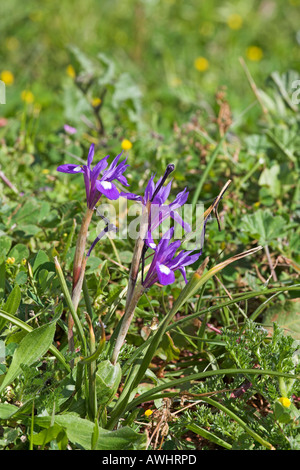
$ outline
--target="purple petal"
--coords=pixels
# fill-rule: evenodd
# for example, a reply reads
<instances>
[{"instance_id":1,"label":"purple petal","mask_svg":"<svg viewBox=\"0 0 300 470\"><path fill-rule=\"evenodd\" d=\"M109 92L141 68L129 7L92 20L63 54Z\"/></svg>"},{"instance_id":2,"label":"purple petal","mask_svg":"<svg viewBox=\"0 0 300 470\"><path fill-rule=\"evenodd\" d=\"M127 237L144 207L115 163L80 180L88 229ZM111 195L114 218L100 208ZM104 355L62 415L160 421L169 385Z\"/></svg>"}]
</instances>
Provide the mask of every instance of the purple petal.
<instances>
[{"instance_id":1,"label":"purple petal","mask_svg":"<svg viewBox=\"0 0 300 470\"><path fill-rule=\"evenodd\" d=\"M94 154L94 149L95 145L93 144L91 144L88 155L87 161L87 165L90 169L93 160Z\"/></svg>"},{"instance_id":2,"label":"purple petal","mask_svg":"<svg viewBox=\"0 0 300 470\"><path fill-rule=\"evenodd\" d=\"M172 184L172 179L166 186L161 188L158 193L158 197L159 196L162 203L165 203L170 193Z\"/></svg>"},{"instance_id":3,"label":"purple petal","mask_svg":"<svg viewBox=\"0 0 300 470\"><path fill-rule=\"evenodd\" d=\"M123 175L121 175L117 178L120 183L125 186L129 186L129 182L128 184L126 177Z\"/></svg>"},{"instance_id":4,"label":"purple petal","mask_svg":"<svg viewBox=\"0 0 300 470\"><path fill-rule=\"evenodd\" d=\"M180 267L178 268L182 275L186 284L187 284L188 280L187 282L186 273L186 271L184 267Z\"/></svg>"},{"instance_id":5,"label":"purple petal","mask_svg":"<svg viewBox=\"0 0 300 470\"><path fill-rule=\"evenodd\" d=\"M159 263L157 261L156 265L156 269L159 281L162 285L167 285L172 284L175 280L175 275L173 271L167 266Z\"/></svg>"},{"instance_id":6,"label":"purple petal","mask_svg":"<svg viewBox=\"0 0 300 470\"><path fill-rule=\"evenodd\" d=\"M187 190L187 188L185 188L182 192L178 193L174 201L169 205L170 209L175 210L175 209L180 207L186 203L189 193Z\"/></svg>"},{"instance_id":7,"label":"purple petal","mask_svg":"<svg viewBox=\"0 0 300 470\"><path fill-rule=\"evenodd\" d=\"M97 180L96 183L97 190L104 194L107 198L111 200L115 200L119 198L119 192L116 186L112 183L106 180L102 181Z\"/></svg>"},{"instance_id":8,"label":"purple petal","mask_svg":"<svg viewBox=\"0 0 300 470\"><path fill-rule=\"evenodd\" d=\"M172 210L170 213L170 215L173 219L175 221L182 226L182 227L187 233L191 232L191 228L189 224L183 221L183 220L179 214L175 211Z\"/></svg>"},{"instance_id":9,"label":"purple petal","mask_svg":"<svg viewBox=\"0 0 300 470\"><path fill-rule=\"evenodd\" d=\"M145 189L144 197L146 202L152 198L155 188L153 180L155 175L152 175Z\"/></svg>"},{"instance_id":10,"label":"purple petal","mask_svg":"<svg viewBox=\"0 0 300 470\"><path fill-rule=\"evenodd\" d=\"M120 192L120 196L121 196L130 200L142 201L142 197L134 194L135 193L126 193L122 191Z\"/></svg>"},{"instance_id":11,"label":"purple petal","mask_svg":"<svg viewBox=\"0 0 300 470\"><path fill-rule=\"evenodd\" d=\"M151 248L151 249L156 250L156 246L157 247L154 241L152 236L151 231L148 231L145 241L146 245Z\"/></svg>"},{"instance_id":12,"label":"purple petal","mask_svg":"<svg viewBox=\"0 0 300 470\"><path fill-rule=\"evenodd\" d=\"M86 166L85 165L83 169L84 175L84 179L86 191L87 202L89 206L90 190L93 188L90 188L90 169Z\"/></svg>"},{"instance_id":13,"label":"purple petal","mask_svg":"<svg viewBox=\"0 0 300 470\"><path fill-rule=\"evenodd\" d=\"M83 168L79 165L69 164L64 164L57 167L57 171L65 173L75 174L82 173L84 172Z\"/></svg>"},{"instance_id":14,"label":"purple petal","mask_svg":"<svg viewBox=\"0 0 300 470\"><path fill-rule=\"evenodd\" d=\"M94 167L92 171L92 177L95 181L97 179L100 173L100 172L106 168L108 164L107 159L109 156L108 154L107 156L100 160Z\"/></svg>"}]
</instances>

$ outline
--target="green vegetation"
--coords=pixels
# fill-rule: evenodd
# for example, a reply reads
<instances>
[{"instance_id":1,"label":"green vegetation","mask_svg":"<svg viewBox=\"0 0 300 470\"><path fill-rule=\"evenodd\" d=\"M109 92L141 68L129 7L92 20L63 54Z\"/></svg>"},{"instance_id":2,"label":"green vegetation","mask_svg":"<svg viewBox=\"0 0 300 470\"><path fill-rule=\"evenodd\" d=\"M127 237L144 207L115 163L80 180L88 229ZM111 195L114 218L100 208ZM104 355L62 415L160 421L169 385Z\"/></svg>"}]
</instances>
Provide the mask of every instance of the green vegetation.
<instances>
[{"instance_id":1,"label":"green vegetation","mask_svg":"<svg viewBox=\"0 0 300 470\"><path fill-rule=\"evenodd\" d=\"M260 449L299 450L300 230L300 143L299 0L262 1L130 0L43 1L29 0L23 3L12 0L3 4L0 22L2 37L0 79L5 85L5 104L0 104L0 449L191 450L254 450ZM91 144L96 145L93 166L109 154L109 165L122 150L121 163L127 156L127 187L115 180L118 190L143 195L152 173L156 183L171 163L175 165L169 203L187 187L192 229L206 225L203 253L193 264L186 266L187 285L177 270L174 283L155 282L145 293L141 284L150 269L151 251L146 251L144 276L132 279L136 241L126 235L126 227L134 220L131 200L101 198L97 212L87 212L85 178L56 171L63 164L85 165ZM98 241L87 258L79 258L78 242L82 243L86 253L105 226L99 215L101 203L109 203L116 214L117 235L110 232ZM116 353L116 341L129 315L126 343ZM185 249L194 250L192 237ZM204 205L205 215L195 211Z\"/></svg>"}]
</instances>

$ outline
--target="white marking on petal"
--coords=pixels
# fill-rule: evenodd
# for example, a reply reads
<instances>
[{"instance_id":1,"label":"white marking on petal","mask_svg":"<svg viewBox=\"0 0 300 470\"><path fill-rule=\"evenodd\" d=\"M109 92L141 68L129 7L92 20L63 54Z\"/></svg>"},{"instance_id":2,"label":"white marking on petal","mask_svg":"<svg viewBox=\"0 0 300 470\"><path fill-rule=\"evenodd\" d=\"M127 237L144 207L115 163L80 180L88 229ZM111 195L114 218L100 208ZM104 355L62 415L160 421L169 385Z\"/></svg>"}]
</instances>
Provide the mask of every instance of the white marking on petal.
<instances>
[{"instance_id":1,"label":"white marking on petal","mask_svg":"<svg viewBox=\"0 0 300 470\"><path fill-rule=\"evenodd\" d=\"M104 189L110 189L112 188L112 184L110 182L106 181L102 181L101 184L102 185Z\"/></svg>"},{"instance_id":2,"label":"white marking on petal","mask_svg":"<svg viewBox=\"0 0 300 470\"><path fill-rule=\"evenodd\" d=\"M81 170L81 166L77 166L79 167L75 167L73 171L76 172L80 172Z\"/></svg>"},{"instance_id":3,"label":"white marking on petal","mask_svg":"<svg viewBox=\"0 0 300 470\"><path fill-rule=\"evenodd\" d=\"M149 246L153 249L157 248L156 247L155 243L151 243L153 242L149 243Z\"/></svg>"},{"instance_id":4,"label":"white marking on petal","mask_svg":"<svg viewBox=\"0 0 300 470\"><path fill-rule=\"evenodd\" d=\"M162 273L167 275L170 274L171 270L167 266L163 265L159 265L158 268L160 271Z\"/></svg>"}]
</instances>

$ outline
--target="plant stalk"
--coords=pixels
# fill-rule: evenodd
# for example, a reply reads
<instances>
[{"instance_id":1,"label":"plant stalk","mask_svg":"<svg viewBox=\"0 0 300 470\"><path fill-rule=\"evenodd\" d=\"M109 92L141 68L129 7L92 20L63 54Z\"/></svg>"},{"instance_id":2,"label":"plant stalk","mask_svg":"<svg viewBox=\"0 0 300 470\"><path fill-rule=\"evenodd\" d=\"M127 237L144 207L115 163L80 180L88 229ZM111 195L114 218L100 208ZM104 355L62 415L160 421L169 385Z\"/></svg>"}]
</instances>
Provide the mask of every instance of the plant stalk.
<instances>
[{"instance_id":1,"label":"plant stalk","mask_svg":"<svg viewBox=\"0 0 300 470\"><path fill-rule=\"evenodd\" d=\"M135 309L137 305L139 300L144 293L145 289L140 283L136 288L134 292L130 302L121 321L122 322L119 333L117 337L116 341L111 360L112 364L115 365L118 359L119 354L122 346L125 340L126 336L134 315Z\"/></svg>"},{"instance_id":2,"label":"plant stalk","mask_svg":"<svg viewBox=\"0 0 300 470\"><path fill-rule=\"evenodd\" d=\"M83 218L81 227L78 235L75 254L73 264L73 280L72 301L75 311L77 311L78 306L80 299L85 270L86 260L84 256L88 231L89 226L92 218L93 213L93 209L88 208ZM74 323L73 316L69 313L68 322L68 343L70 352L74 352L75 349L74 344L74 336L73 329Z\"/></svg>"}]
</instances>

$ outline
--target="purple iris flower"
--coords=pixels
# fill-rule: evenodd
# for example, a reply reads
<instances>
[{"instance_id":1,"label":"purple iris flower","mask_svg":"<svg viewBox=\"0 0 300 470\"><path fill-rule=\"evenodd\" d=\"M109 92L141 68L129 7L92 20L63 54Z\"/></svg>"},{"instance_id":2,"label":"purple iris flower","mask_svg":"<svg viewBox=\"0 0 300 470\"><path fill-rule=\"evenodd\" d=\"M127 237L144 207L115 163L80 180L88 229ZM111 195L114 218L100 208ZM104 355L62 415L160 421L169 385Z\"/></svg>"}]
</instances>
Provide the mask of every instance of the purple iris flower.
<instances>
[{"instance_id":1,"label":"purple iris flower","mask_svg":"<svg viewBox=\"0 0 300 470\"><path fill-rule=\"evenodd\" d=\"M174 229L172 226L162 237L157 246L150 237L148 240L148 245L155 250L153 258L145 279L142 285L146 288L151 287L154 283L159 282L163 285L172 284L175 280L175 271L179 270L183 276L186 283L187 283L185 267L192 264L198 260L202 253L202 250L200 253L190 254L194 252L182 250L175 256L176 253L181 244L181 240L177 240L170 243L170 241L174 233Z\"/></svg>"},{"instance_id":2,"label":"purple iris flower","mask_svg":"<svg viewBox=\"0 0 300 470\"><path fill-rule=\"evenodd\" d=\"M94 143L90 147L87 160L87 165L64 164L58 167L56 171L74 174L83 173L84 177L87 201L87 205L89 209L93 209L103 193L109 200L114 200L119 198L120 194L116 186L112 181L115 180L119 181L122 185L130 186L127 182L126 178L123 174L126 169L129 165L126 165L126 159L119 163L118 163L122 153L117 155L107 170L106 169L108 164L107 160L110 156L108 155L98 162L92 169L91 166L94 155Z\"/></svg>"},{"instance_id":3,"label":"purple iris flower","mask_svg":"<svg viewBox=\"0 0 300 470\"><path fill-rule=\"evenodd\" d=\"M171 217L176 222L180 224L187 233L191 231L190 225L184 221L176 211L179 207L183 206L187 200L189 193L186 188L175 196L174 201L169 204L165 204L166 201L170 193L172 184L172 180L165 186L161 183L166 179L165 176L160 178L155 185L154 180L155 175L152 175L145 189L144 196L140 196L133 193L129 193L121 192L120 195L125 198L140 202L144 207L151 202L151 207L149 217L149 224L148 231L153 232L166 218Z\"/></svg>"}]
</instances>

